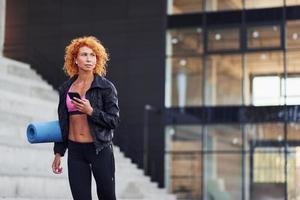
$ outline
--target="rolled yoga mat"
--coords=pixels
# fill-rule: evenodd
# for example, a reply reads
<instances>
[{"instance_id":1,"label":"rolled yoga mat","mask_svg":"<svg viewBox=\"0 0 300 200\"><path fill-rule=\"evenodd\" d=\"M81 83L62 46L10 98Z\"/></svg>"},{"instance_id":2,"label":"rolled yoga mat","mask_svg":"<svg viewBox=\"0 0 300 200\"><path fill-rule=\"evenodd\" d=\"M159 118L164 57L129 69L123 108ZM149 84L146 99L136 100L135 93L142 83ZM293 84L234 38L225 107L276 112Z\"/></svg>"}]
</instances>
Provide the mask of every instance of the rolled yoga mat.
<instances>
[{"instance_id":1,"label":"rolled yoga mat","mask_svg":"<svg viewBox=\"0 0 300 200\"><path fill-rule=\"evenodd\" d=\"M27 130L27 138L30 143L37 143L56 142L60 142L62 141L62 137L60 128L59 123L58 121L49 121L51 122L32 123L28 125Z\"/></svg>"}]
</instances>

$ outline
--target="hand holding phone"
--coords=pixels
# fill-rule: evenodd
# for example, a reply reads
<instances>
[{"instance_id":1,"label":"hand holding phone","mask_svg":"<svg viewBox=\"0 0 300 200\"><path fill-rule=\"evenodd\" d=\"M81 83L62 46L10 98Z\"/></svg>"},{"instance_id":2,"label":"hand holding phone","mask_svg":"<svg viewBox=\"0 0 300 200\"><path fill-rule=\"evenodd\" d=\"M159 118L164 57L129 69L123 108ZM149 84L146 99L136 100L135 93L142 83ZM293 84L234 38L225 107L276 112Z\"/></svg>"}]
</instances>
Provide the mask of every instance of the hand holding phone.
<instances>
[{"instance_id":1,"label":"hand holding phone","mask_svg":"<svg viewBox=\"0 0 300 200\"><path fill-rule=\"evenodd\" d=\"M68 92L68 94L71 100L78 102L79 101L77 101L73 98L75 97L79 99L81 99L80 94L76 92Z\"/></svg>"}]
</instances>

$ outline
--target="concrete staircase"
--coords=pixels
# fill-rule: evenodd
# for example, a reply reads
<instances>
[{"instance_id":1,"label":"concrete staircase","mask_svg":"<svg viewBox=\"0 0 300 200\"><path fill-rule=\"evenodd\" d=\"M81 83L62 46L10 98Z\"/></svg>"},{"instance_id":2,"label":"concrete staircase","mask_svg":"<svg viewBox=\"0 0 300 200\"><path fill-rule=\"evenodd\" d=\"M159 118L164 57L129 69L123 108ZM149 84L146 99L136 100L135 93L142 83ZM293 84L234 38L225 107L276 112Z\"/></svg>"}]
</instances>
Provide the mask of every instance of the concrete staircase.
<instances>
[{"instance_id":1,"label":"concrete staircase","mask_svg":"<svg viewBox=\"0 0 300 200\"><path fill-rule=\"evenodd\" d=\"M11 200L21 200L36 199L40 200L49 199L62 200L72 199L68 183L67 174L67 153L63 160L62 166L64 171L63 175L56 175L52 173L51 166L53 159L52 144L28 144L25 132L28 122L49 121L57 119L56 108L57 108L58 96L57 92L26 64L0 57L0 92L1 96L0 101L0 199ZM116 167L116 185L117 199L124 200L142 199L149 200L173 200L177 198L174 195L168 194L166 190L158 188L157 183L151 182L149 177L144 176L142 171L120 152L119 147L114 147ZM93 181L93 199L97 199L94 180Z\"/></svg>"}]
</instances>

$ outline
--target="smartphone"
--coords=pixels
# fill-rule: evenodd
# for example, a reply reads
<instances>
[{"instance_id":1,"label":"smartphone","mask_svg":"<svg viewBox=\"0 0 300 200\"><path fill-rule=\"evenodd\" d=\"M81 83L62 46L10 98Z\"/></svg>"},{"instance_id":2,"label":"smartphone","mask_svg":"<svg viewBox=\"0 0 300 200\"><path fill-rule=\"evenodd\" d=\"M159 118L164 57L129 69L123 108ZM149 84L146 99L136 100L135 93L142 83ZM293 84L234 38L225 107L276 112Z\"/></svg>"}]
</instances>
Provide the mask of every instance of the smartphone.
<instances>
[{"instance_id":1,"label":"smartphone","mask_svg":"<svg viewBox=\"0 0 300 200\"><path fill-rule=\"evenodd\" d=\"M75 97L79 99L81 99L80 94L76 92L68 92L68 94L71 100L72 100L76 101L74 98ZM79 101L77 101L77 102L78 102Z\"/></svg>"}]
</instances>

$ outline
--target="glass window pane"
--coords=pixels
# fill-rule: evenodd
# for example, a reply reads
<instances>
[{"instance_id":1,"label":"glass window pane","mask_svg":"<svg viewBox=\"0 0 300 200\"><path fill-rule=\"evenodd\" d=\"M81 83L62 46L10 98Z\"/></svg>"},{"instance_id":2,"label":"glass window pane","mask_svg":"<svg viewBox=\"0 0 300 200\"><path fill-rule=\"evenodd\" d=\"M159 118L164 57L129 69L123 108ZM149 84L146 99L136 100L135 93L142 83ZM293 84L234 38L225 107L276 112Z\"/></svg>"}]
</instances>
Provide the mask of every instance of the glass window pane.
<instances>
[{"instance_id":1,"label":"glass window pane","mask_svg":"<svg viewBox=\"0 0 300 200\"><path fill-rule=\"evenodd\" d=\"M288 125L288 129L287 140L290 141L296 142L296 141L300 143L300 135L299 133L300 129L300 125L297 123L289 123ZM297 113L294 114L297 115Z\"/></svg>"},{"instance_id":2,"label":"glass window pane","mask_svg":"<svg viewBox=\"0 0 300 200\"><path fill-rule=\"evenodd\" d=\"M300 51L287 51L287 73L291 75L295 75L300 74Z\"/></svg>"},{"instance_id":3,"label":"glass window pane","mask_svg":"<svg viewBox=\"0 0 300 200\"><path fill-rule=\"evenodd\" d=\"M202 170L202 155L201 151L202 145L201 139L202 127L200 126L169 126L166 130L166 147L168 153L166 154L167 166L168 167L166 171L167 175L167 183L171 192L175 193L179 199L200 199L202 194L201 190Z\"/></svg>"},{"instance_id":4,"label":"glass window pane","mask_svg":"<svg viewBox=\"0 0 300 200\"><path fill-rule=\"evenodd\" d=\"M279 76L261 76L257 77L257 76L253 78L252 83L252 97L253 105L257 106L266 105L276 105L281 104L281 86L280 82L281 80Z\"/></svg>"},{"instance_id":5,"label":"glass window pane","mask_svg":"<svg viewBox=\"0 0 300 200\"><path fill-rule=\"evenodd\" d=\"M259 200L270 199L285 199L285 177L284 173L285 163L284 147L256 147L250 155L252 158L252 164L250 161L250 171L252 171L252 178L250 175L250 186L251 190L250 191L251 199Z\"/></svg>"},{"instance_id":6,"label":"glass window pane","mask_svg":"<svg viewBox=\"0 0 300 200\"><path fill-rule=\"evenodd\" d=\"M254 149L253 166L253 182L256 183L267 183L271 182L276 183L276 182L283 183L285 180L284 173L284 155L283 151L284 151L283 147L280 148L276 147L258 147ZM276 152L281 151L281 154Z\"/></svg>"},{"instance_id":7,"label":"glass window pane","mask_svg":"<svg viewBox=\"0 0 300 200\"><path fill-rule=\"evenodd\" d=\"M296 20L294 21L288 21L287 24L287 36L286 41L288 50L289 49L296 49L294 48L300 49L300 20Z\"/></svg>"},{"instance_id":8,"label":"glass window pane","mask_svg":"<svg viewBox=\"0 0 300 200\"><path fill-rule=\"evenodd\" d=\"M239 10L243 8L243 5L242 0L206 0L206 11L216 11L233 10Z\"/></svg>"},{"instance_id":9,"label":"glass window pane","mask_svg":"<svg viewBox=\"0 0 300 200\"><path fill-rule=\"evenodd\" d=\"M248 124L245 126L246 134L246 139L247 143L245 144L247 151L251 151L254 146L268 146L277 145L283 141L284 139L284 125L281 123L264 123L260 124ZM273 151L273 149L269 149L269 151Z\"/></svg>"},{"instance_id":10,"label":"glass window pane","mask_svg":"<svg viewBox=\"0 0 300 200\"><path fill-rule=\"evenodd\" d=\"M245 179L247 183L245 189L249 191L251 199L259 200L266 199L284 199L285 179L284 170L285 164L284 145L281 144L284 140L284 124L280 123L261 123L257 124L248 124L244 126L245 134L246 161L246 165L245 172L246 177Z\"/></svg>"},{"instance_id":11,"label":"glass window pane","mask_svg":"<svg viewBox=\"0 0 300 200\"><path fill-rule=\"evenodd\" d=\"M195 28L178 29L174 30L170 30L167 34L167 56L166 75L165 104L167 107L174 106L197 106L202 105L202 67L203 63L201 55L203 52L202 33L202 29L199 27L193 27Z\"/></svg>"},{"instance_id":12,"label":"glass window pane","mask_svg":"<svg viewBox=\"0 0 300 200\"><path fill-rule=\"evenodd\" d=\"M300 199L300 193L299 189L300 185L300 146L296 146L294 147L289 147L289 155L287 158L287 172L288 170L287 177L287 183L288 195L288 199Z\"/></svg>"},{"instance_id":13,"label":"glass window pane","mask_svg":"<svg viewBox=\"0 0 300 200\"><path fill-rule=\"evenodd\" d=\"M177 57L171 59L172 70L171 81L171 106L177 106L181 107L186 106L197 106L202 105L202 88L203 76L202 78L203 71L202 58L194 57Z\"/></svg>"},{"instance_id":14,"label":"glass window pane","mask_svg":"<svg viewBox=\"0 0 300 200\"><path fill-rule=\"evenodd\" d=\"M287 162L288 162L287 166L288 174L287 180L288 186L288 199L300 199L300 193L299 189L300 185L300 137L299 130L300 132L300 127L299 123L289 123L288 126L288 133L287 138L289 142L293 142L294 143L293 147L290 143L288 150L289 153L287 158L288 158ZM297 113L294 114L297 115Z\"/></svg>"},{"instance_id":15,"label":"glass window pane","mask_svg":"<svg viewBox=\"0 0 300 200\"><path fill-rule=\"evenodd\" d=\"M284 74L283 59L283 53L280 51L273 51L269 52L249 53L245 55L245 105L255 105L254 103L258 103L256 105L279 105L284 104L284 99L280 96L276 98L260 99L254 99L254 94L257 95L258 93L263 94L268 94L270 89L261 84L263 83L255 82L255 77L280 77ZM277 87L278 91L276 92L281 95L281 91L280 87ZM257 87L253 87L255 83L258 83ZM257 89L260 91L253 91ZM273 81L269 81L270 84ZM266 82L266 78L264 81ZM276 88L272 88L273 90Z\"/></svg>"},{"instance_id":16,"label":"glass window pane","mask_svg":"<svg viewBox=\"0 0 300 200\"><path fill-rule=\"evenodd\" d=\"M287 69L288 79L286 80L287 90L286 89L287 95L286 100L286 104L291 105L299 105L300 103L300 90L299 92L300 84L299 82L300 78L300 51L287 51Z\"/></svg>"},{"instance_id":17,"label":"glass window pane","mask_svg":"<svg viewBox=\"0 0 300 200\"><path fill-rule=\"evenodd\" d=\"M250 9L263 8L280 7L282 7L284 5L283 0L245 0L245 5L246 9Z\"/></svg>"},{"instance_id":18,"label":"glass window pane","mask_svg":"<svg viewBox=\"0 0 300 200\"><path fill-rule=\"evenodd\" d=\"M213 199L232 200L230 199L238 200L242 199L242 158L242 154L238 154L232 153L233 154L225 153L220 154L216 153L208 153L203 155L204 157L204 177L205 175L204 184L204 191L205 199Z\"/></svg>"},{"instance_id":19,"label":"glass window pane","mask_svg":"<svg viewBox=\"0 0 300 200\"><path fill-rule=\"evenodd\" d=\"M200 12L203 10L202 7L202 1L204 0L168 0L168 14L172 15L173 14L184 14L189 13Z\"/></svg>"},{"instance_id":20,"label":"glass window pane","mask_svg":"<svg viewBox=\"0 0 300 200\"><path fill-rule=\"evenodd\" d=\"M240 127L240 125L216 125L212 126L208 126L207 129L207 134L205 138L205 151L220 151L225 150L236 151L240 152L242 147L242 135Z\"/></svg>"},{"instance_id":21,"label":"glass window pane","mask_svg":"<svg viewBox=\"0 0 300 200\"><path fill-rule=\"evenodd\" d=\"M248 124L244 126L245 136L245 146L246 150L245 159L245 180L245 189L246 199L260 200L267 199L284 199L285 177L284 172L285 165L284 144L283 146L284 138L284 123L258 123L256 124Z\"/></svg>"},{"instance_id":22,"label":"glass window pane","mask_svg":"<svg viewBox=\"0 0 300 200\"><path fill-rule=\"evenodd\" d=\"M300 0L286 0L286 5L289 6L300 5Z\"/></svg>"},{"instance_id":23,"label":"glass window pane","mask_svg":"<svg viewBox=\"0 0 300 200\"><path fill-rule=\"evenodd\" d=\"M233 54L235 55L214 55L208 57L205 78L205 101L207 105L241 105L242 103L242 59L240 55Z\"/></svg>"},{"instance_id":24,"label":"glass window pane","mask_svg":"<svg viewBox=\"0 0 300 200\"><path fill-rule=\"evenodd\" d=\"M287 86L286 91L286 95L289 96L300 96L300 89L299 91L300 85L300 76L298 77L288 77L286 81Z\"/></svg>"},{"instance_id":25,"label":"glass window pane","mask_svg":"<svg viewBox=\"0 0 300 200\"><path fill-rule=\"evenodd\" d=\"M296 74L298 75L289 75L288 79L282 78L282 86L283 84L282 91L283 95L286 91L286 104L289 105L295 105L300 104L300 89L299 91L300 85L300 74ZM286 88L285 86L286 84Z\"/></svg>"},{"instance_id":26,"label":"glass window pane","mask_svg":"<svg viewBox=\"0 0 300 200\"><path fill-rule=\"evenodd\" d=\"M250 48L263 48L270 47L268 48L275 47L280 47L281 42L280 41L280 28L278 25L274 25L272 26L261 26L249 27L247 30L247 47Z\"/></svg>"},{"instance_id":27,"label":"glass window pane","mask_svg":"<svg viewBox=\"0 0 300 200\"><path fill-rule=\"evenodd\" d=\"M198 55L203 53L203 43L202 28L198 27L193 27L195 28L177 29L168 31L167 38L167 54L168 56L189 55Z\"/></svg>"},{"instance_id":28,"label":"glass window pane","mask_svg":"<svg viewBox=\"0 0 300 200\"><path fill-rule=\"evenodd\" d=\"M220 50L239 49L240 47L240 45L239 28L228 28L226 29L221 29L209 30L208 33L208 49L209 51Z\"/></svg>"}]
</instances>

